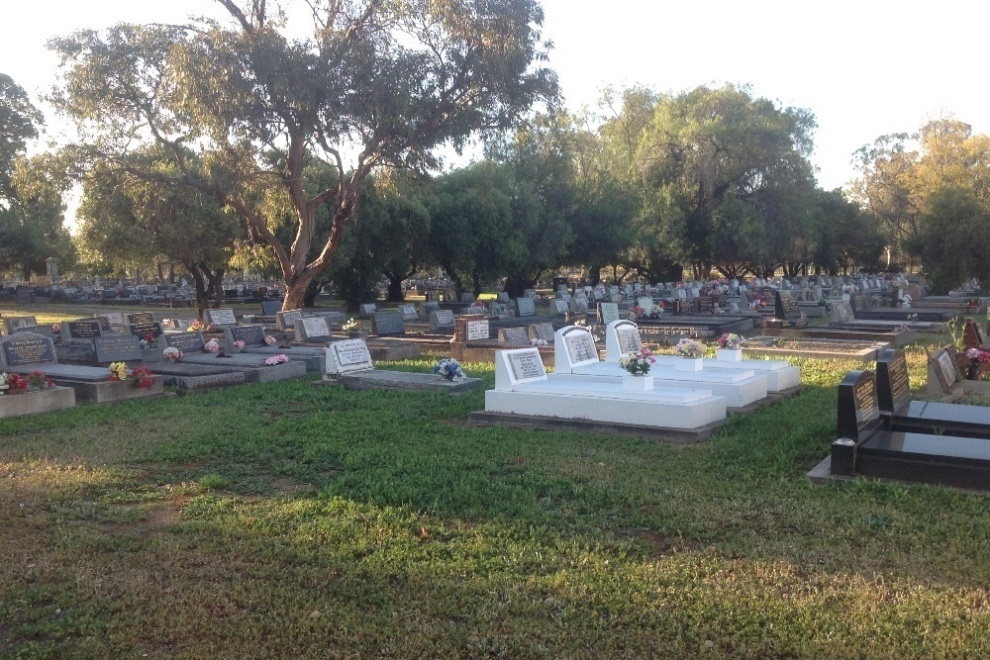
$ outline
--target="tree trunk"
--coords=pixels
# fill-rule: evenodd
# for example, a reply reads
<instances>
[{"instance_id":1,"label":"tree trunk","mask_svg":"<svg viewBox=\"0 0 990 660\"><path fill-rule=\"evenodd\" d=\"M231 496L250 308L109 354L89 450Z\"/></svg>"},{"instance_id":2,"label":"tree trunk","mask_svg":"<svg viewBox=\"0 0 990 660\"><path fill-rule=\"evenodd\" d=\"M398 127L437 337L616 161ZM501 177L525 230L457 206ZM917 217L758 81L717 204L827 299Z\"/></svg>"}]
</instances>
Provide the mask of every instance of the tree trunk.
<instances>
[{"instance_id":1,"label":"tree trunk","mask_svg":"<svg viewBox=\"0 0 990 660\"><path fill-rule=\"evenodd\" d=\"M387 296L387 302L404 302L404 292L402 287L402 283L405 278L400 273L396 273L386 270L384 273L389 281Z\"/></svg>"},{"instance_id":2,"label":"tree trunk","mask_svg":"<svg viewBox=\"0 0 990 660\"><path fill-rule=\"evenodd\" d=\"M208 297L204 278L198 267L193 264L184 264L187 270L193 278L194 282L197 307L197 316L199 320L203 319L205 310L208 306Z\"/></svg>"},{"instance_id":3,"label":"tree trunk","mask_svg":"<svg viewBox=\"0 0 990 660\"><path fill-rule=\"evenodd\" d=\"M283 311L304 308L306 292L308 286L316 277L317 273L313 270L304 270L302 274L291 280L285 277L286 291L283 301Z\"/></svg>"}]
</instances>

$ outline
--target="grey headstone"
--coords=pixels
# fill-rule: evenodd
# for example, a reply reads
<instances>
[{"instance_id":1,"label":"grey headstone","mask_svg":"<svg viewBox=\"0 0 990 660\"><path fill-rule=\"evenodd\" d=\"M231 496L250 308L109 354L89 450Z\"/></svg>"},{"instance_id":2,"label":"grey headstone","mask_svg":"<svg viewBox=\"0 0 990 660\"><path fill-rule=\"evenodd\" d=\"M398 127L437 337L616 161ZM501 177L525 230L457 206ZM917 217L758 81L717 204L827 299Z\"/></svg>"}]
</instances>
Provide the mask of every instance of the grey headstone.
<instances>
[{"instance_id":1,"label":"grey headstone","mask_svg":"<svg viewBox=\"0 0 990 660\"><path fill-rule=\"evenodd\" d=\"M97 362L103 364L122 361L127 362L143 360L143 352L137 335L119 334L106 336L94 337L92 341L95 349Z\"/></svg>"},{"instance_id":2,"label":"grey headstone","mask_svg":"<svg viewBox=\"0 0 990 660\"><path fill-rule=\"evenodd\" d=\"M416 308L414 304L407 303L399 305L399 312L401 313L403 321L415 321L419 319L419 316Z\"/></svg>"},{"instance_id":3,"label":"grey headstone","mask_svg":"<svg viewBox=\"0 0 990 660\"><path fill-rule=\"evenodd\" d=\"M498 339L499 343L514 345L530 345L530 339L526 329L519 327L512 327L508 328L500 328L498 331Z\"/></svg>"},{"instance_id":4,"label":"grey headstone","mask_svg":"<svg viewBox=\"0 0 990 660\"><path fill-rule=\"evenodd\" d=\"M532 338L539 339L545 341L549 344L552 344L554 340L554 326L550 323L538 323L530 326L529 331Z\"/></svg>"},{"instance_id":5,"label":"grey headstone","mask_svg":"<svg viewBox=\"0 0 990 660\"><path fill-rule=\"evenodd\" d=\"M282 302L274 300L266 300L261 302L262 316L273 316L282 309Z\"/></svg>"},{"instance_id":6,"label":"grey headstone","mask_svg":"<svg viewBox=\"0 0 990 660\"><path fill-rule=\"evenodd\" d=\"M403 314L398 311L377 311L372 314L371 325L372 334L380 336L401 335L405 333Z\"/></svg>"},{"instance_id":7,"label":"grey headstone","mask_svg":"<svg viewBox=\"0 0 990 660\"><path fill-rule=\"evenodd\" d=\"M480 320L469 320L465 322L465 327L466 341L476 341L489 339L490 333L489 321L485 318Z\"/></svg>"},{"instance_id":8,"label":"grey headstone","mask_svg":"<svg viewBox=\"0 0 990 660\"><path fill-rule=\"evenodd\" d=\"M230 335L230 341L232 342L240 340L245 342L245 346L261 346L265 345L265 334L263 325L253 324L251 325L236 326L227 329Z\"/></svg>"},{"instance_id":9,"label":"grey headstone","mask_svg":"<svg viewBox=\"0 0 990 660\"><path fill-rule=\"evenodd\" d=\"M437 331L442 328L444 329L453 328L455 322L454 313L450 310L438 310L430 313L429 319L431 331Z\"/></svg>"},{"instance_id":10,"label":"grey headstone","mask_svg":"<svg viewBox=\"0 0 990 660\"><path fill-rule=\"evenodd\" d=\"M526 297L520 298L516 301L517 307L517 315L520 317L536 316L536 310L535 301L533 298Z\"/></svg>"},{"instance_id":11,"label":"grey headstone","mask_svg":"<svg viewBox=\"0 0 990 660\"><path fill-rule=\"evenodd\" d=\"M569 305L568 301L561 299L555 299L552 303L554 312L557 314L567 314L569 311Z\"/></svg>"},{"instance_id":12,"label":"grey headstone","mask_svg":"<svg viewBox=\"0 0 990 660\"><path fill-rule=\"evenodd\" d=\"M203 352L205 343L201 332L181 332L179 333L169 333L162 336L168 346L176 347L181 351L185 353L190 352Z\"/></svg>"},{"instance_id":13,"label":"grey headstone","mask_svg":"<svg viewBox=\"0 0 990 660\"><path fill-rule=\"evenodd\" d=\"M0 362L0 366L16 366L24 364L41 363L56 363L57 360L53 342L50 338L27 331L22 331L12 335L8 336L0 340Z\"/></svg>"},{"instance_id":14,"label":"grey headstone","mask_svg":"<svg viewBox=\"0 0 990 660\"><path fill-rule=\"evenodd\" d=\"M620 320L618 303L598 303L598 322L603 325L607 325L613 321Z\"/></svg>"},{"instance_id":15,"label":"grey headstone","mask_svg":"<svg viewBox=\"0 0 990 660\"><path fill-rule=\"evenodd\" d=\"M328 325L323 317L303 317L295 321L295 336L297 341L308 342L324 342L331 340L331 334Z\"/></svg>"},{"instance_id":16,"label":"grey headstone","mask_svg":"<svg viewBox=\"0 0 990 660\"><path fill-rule=\"evenodd\" d=\"M359 310L360 315L363 317L368 317L372 315L376 310L376 306L374 302L369 304L361 304Z\"/></svg>"},{"instance_id":17,"label":"grey headstone","mask_svg":"<svg viewBox=\"0 0 990 660\"><path fill-rule=\"evenodd\" d=\"M299 319L303 318L302 310L298 309L294 310L281 311L276 314L276 322L277 326L280 330L287 331L295 329L295 321Z\"/></svg>"},{"instance_id":18,"label":"grey headstone","mask_svg":"<svg viewBox=\"0 0 990 660\"><path fill-rule=\"evenodd\" d=\"M233 309L209 309L204 311L204 320L208 325L212 323L218 326L230 326L237 325L237 320Z\"/></svg>"}]
</instances>

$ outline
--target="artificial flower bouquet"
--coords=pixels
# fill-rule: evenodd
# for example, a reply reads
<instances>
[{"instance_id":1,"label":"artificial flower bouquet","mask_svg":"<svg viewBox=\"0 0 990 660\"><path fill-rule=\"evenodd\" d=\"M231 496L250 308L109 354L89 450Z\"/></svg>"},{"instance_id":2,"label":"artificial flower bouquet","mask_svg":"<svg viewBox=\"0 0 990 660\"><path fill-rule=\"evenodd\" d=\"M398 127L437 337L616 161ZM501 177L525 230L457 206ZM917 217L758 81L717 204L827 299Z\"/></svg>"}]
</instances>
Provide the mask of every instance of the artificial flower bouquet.
<instances>
[{"instance_id":1,"label":"artificial flower bouquet","mask_svg":"<svg viewBox=\"0 0 990 660\"><path fill-rule=\"evenodd\" d=\"M213 338L208 341L204 344L204 351L208 353L219 353L221 349L221 345L217 339Z\"/></svg>"},{"instance_id":2,"label":"artificial flower bouquet","mask_svg":"<svg viewBox=\"0 0 990 660\"><path fill-rule=\"evenodd\" d=\"M164 358L172 362L177 362L181 360L183 356L181 350L175 347L169 346L163 350L162 354Z\"/></svg>"},{"instance_id":3,"label":"artificial flower bouquet","mask_svg":"<svg viewBox=\"0 0 990 660\"><path fill-rule=\"evenodd\" d=\"M683 338L675 345L675 351L677 355L688 358L701 358L704 353L704 345L699 341L687 338Z\"/></svg>"},{"instance_id":4,"label":"artificial flower bouquet","mask_svg":"<svg viewBox=\"0 0 990 660\"><path fill-rule=\"evenodd\" d=\"M463 370L460 363L455 358L442 358L436 364L433 369L433 373L441 377L451 381L458 382L466 380L467 376Z\"/></svg>"},{"instance_id":5,"label":"artificial flower bouquet","mask_svg":"<svg viewBox=\"0 0 990 660\"><path fill-rule=\"evenodd\" d=\"M289 357L284 354L278 354L270 357L265 360L264 364L267 366L274 366L283 364L289 362Z\"/></svg>"},{"instance_id":6,"label":"artificial flower bouquet","mask_svg":"<svg viewBox=\"0 0 990 660\"><path fill-rule=\"evenodd\" d=\"M645 347L634 353L625 353L619 359L619 365L630 374L635 375L647 375L651 367L656 361L651 351Z\"/></svg>"},{"instance_id":7,"label":"artificial flower bouquet","mask_svg":"<svg viewBox=\"0 0 990 660\"><path fill-rule=\"evenodd\" d=\"M739 349L744 341L743 337L734 333L725 333L716 340L716 342L719 348L733 350Z\"/></svg>"}]
</instances>

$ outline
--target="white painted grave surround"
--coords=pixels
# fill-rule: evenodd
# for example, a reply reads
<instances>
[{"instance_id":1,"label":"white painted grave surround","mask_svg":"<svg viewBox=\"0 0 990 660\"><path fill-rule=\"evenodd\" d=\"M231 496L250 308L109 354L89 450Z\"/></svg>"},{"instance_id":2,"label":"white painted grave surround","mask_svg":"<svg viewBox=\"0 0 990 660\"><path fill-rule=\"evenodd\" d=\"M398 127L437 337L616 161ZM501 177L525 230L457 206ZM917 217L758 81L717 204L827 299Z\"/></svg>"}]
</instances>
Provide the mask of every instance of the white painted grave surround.
<instances>
[{"instance_id":1,"label":"white painted grave surround","mask_svg":"<svg viewBox=\"0 0 990 660\"><path fill-rule=\"evenodd\" d=\"M700 371L676 371L672 363L658 357L650 372L657 388L676 387L709 389L717 396L724 397L729 408L743 408L766 397L768 389L766 376L755 373L752 369L745 370L704 368ZM555 334L555 373L549 378L553 381L573 379L603 384L618 383L627 372L616 361L599 362L593 338L588 330L575 326L566 326ZM666 356L671 360L682 360L687 358L676 356ZM590 351L594 351L595 359L587 358ZM592 347L588 350L589 339Z\"/></svg>"},{"instance_id":2,"label":"white painted grave surround","mask_svg":"<svg viewBox=\"0 0 990 660\"><path fill-rule=\"evenodd\" d=\"M713 359L705 357L703 371L715 372L726 371L752 372L767 377L767 393L777 393L796 387L800 384L800 369L783 360L743 359L739 361ZM623 353L638 351L642 344L637 325L633 321L621 320L609 325L606 329L606 349L605 362L616 364ZM657 355L654 368L659 366L672 368L677 362L686 359L675 355Z\"/></svg>"},{"instance_id":3,"label":"white painted grave surround","mask_svg":"<svg viewBox=\"0 0 990 660\"><path fill-rule=\"evenodd\" d=\"M350 373L374 368L370 354L364 339L350 339L330 343L327 347L324 380L333 380L337 375Z\"/></svg>"},{"instance_id":4,"label":"white painted grave surround","mask_svg":"<svg viewBox=\"0 0 990 660\"><path fill-rule=\"evenodd\" d=\"M682 388L657 388L641 392L623 390L621 378L607 384L591 383L575 380L551 380L547 375L537 348L496 351L496 386L485 393L485 408L488 412L633 425L655 428L694 429L723 420L726 413L726 401L708 391Z\"/></svg>"}]
</instances>

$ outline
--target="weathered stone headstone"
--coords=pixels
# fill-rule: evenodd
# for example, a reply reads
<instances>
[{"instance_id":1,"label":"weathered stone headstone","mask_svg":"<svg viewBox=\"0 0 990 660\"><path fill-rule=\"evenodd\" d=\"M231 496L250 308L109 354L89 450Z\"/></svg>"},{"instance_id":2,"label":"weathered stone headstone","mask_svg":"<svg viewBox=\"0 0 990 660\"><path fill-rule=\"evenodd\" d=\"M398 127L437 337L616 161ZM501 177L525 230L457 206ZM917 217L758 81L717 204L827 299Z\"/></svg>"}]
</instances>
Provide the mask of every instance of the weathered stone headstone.
<instances>
[{"instance_id":1,"label":"weathered stone headstone","mask_svg":"<svg viewBox=\"0 0 990 660\"><path fill-rule=\"evenodd\" d=\"M295 320L303 318L303 313L301 309L282 311L276 313L276 324L279 330L286 331L295 330Z\"/></svg>"},{"instance_id":2,"label":"weathered stone headstone","mask_svg":"<svg viewBox=\"0 0 990 660\"><path fill-rule=\"evenodd\" d=\"M516 300L517 308L517 316L522 317L535 316L536 314L535 298L523 297Z\"/></svg>"},{"instance_id":3,"label":"weathered stone headstone","mask_svg":"<svg viewBox=\"0 0 990 660\"><path fill-rule=\"evenodd\" d=\"M281 311L282 305L282 301L270 300L265 300L261 302L261 310L263 316L274 316L277 312Z\"/></svg>"},{"instance_id":4,"label":"weathered stone headstone","mask_svg":"<svg viewBox=\"0 0 990 660\"><path fill-rule=\"evenodd\" d=\"M530 337L544 341L549 344L553 342L555 329L551 323L537 323L529 326L529 331Z\"/></svg>"},{"instance_id":5,"label":"weathered stone headstone","mask_svg":"<svg viewBox=\"0 0 990 660\"><path fill-rule=\"evenodd\" d=\"M516 327L511 327L507 328L500 328L498 331L498 339L499 343L513 345L530 345L530 340L526 328Z\"/></svg>"},{"instance_id":6,"label":"weathered stone headstone","mask_svg":"<svg viewBox=\"0 0 990 660\"><path fill-rule=\"evenodd\" d=\"M369 350L363 339L352 339L333 342L327 347L325 379L333 379L340 374L349 373L362 370L373 369L373 365Z\"/></svg>"},{"instance_id":7,"label":"weathered stone headstone","mask_svg":"<svg viewBox=\"0 0 990 660\"><path fill-rule=\"evenodd\" d=\"M105 318L112 328L125 328L129 322L125 321L123 313L117 312L109 312L107 313L97 313L93 315L97 318Z\"/></svg>"},{"instance_id":8,"label":"weathered stone headstone","mask_svg":"<svg viewBox=\"0 0 990 660\"><path fill-rule=\"evenodd\" d=\"M233 309L208 309L204 311L204 320L207 325L214 324L217 326L232 326L237 325L237 320Z\"/></svg>"},{"instance_id":9,"label":"weathered stone headstone","mask_svg":"<svg viewBox=\"0 0 990 660\"><path fill-rule=\"evenodd\" d=\"M399 312L401 313L403 321L415 321L419 319L419 316L415 305L410 303L399 304Z\"/></svg>"},{"instance_id":10,"label":"weathered stone headstone","mask_svg":"<svg viewBox=\"0 0 990 660\"><path fill-rule=\"evenodd\" d=\"M851 323L854 319L851 307L848 301L835 299L831 303L832 308L831 315L831 322L836 323Z\"/></svg>"},{"instance_id":11,"label":"weathered stone headstone","mask_svg":"<svg viewBox=\"0 0 990 660\"><path fill-rule=\"evenodd\" d=\"M576 315L587 315L588 311L588 302L586 298L575 297L569 301L570 311Z\"/></svg>"},{"instance_id":12,"label":"weathered stone headstone","mask_svg":"<svg viewBox=\"0 0 990 660\"><path fill-rule=\"evenodd\" d=\"M100 364L108 364L112 362L124 362L141 361L144 357L138 336L126 334L113 335L96 337L92 339L96 355L96 361Z\"/></svg>"},{"instance_id":13,"label":"weathered stone headstone","mask_svg":"<svg viewBox=\"0 0 990 660\"><path fill-rule=\"evenodd\" d=\"M376 310L376 303L370 303L368 304L361 304L359 308L359 312L362 317L370 317Z\"/></svg>"},{"instance_id":14,"label":"weathered stone headstone","mask_svg":"<svg viewBox=\"0 0 990 660\"><path fill-rule=\"evenodd\" d=\"M5 334L9 335L24 329L33 328L37 327L36 317L32 316L15 317L7 316L8 317L3 317Z\"/></svg>"},{"instance_id":15,"label":"weathered stone headstone","mask_svg":"<svg viewBox=\"0 0 990 660\"><path fill-rule=\"evenodd\" d=\"M493 318L497 319L508 318L509 315L506 303L496 302L491 302L489 305L489 315Z\"/></svg>"},{"instance_id":16,"label":"weathered stone headstone","mask_svg":"<svg viewBox=\"0 0 990 660\"><path fill-rule=\"evenodd\" d=\"M295 337L296 341L305 342L325 342L331 340L331 333L326 321L323 317L304 317L295 320L294 325Z\"/></svg>"},{"instance_id":17,"label":"weathered stone headstone","mask_svg":"<svg viewBox=\"0 0 990 660\"><path fill-rule=\"evenodd\" d=\"M618 303L598 303L597 309L598 323L602 325L607 325L613 321L620 320Z\"/></svg>"},{"instance_id":18,"label":"weathered stone headstone","mask_svg":"<svg viewBox=\"0 0 990 660\"><path fill-rule=\"evenodd\" d=\"M372 314L371 323L371 330L372 334L380 336L388 336L403 335L405 332L403 317L402 313L397 311L377 311Z\"/></svg>"},{"instance_id":19,"label":"weathered stone headstone","mask_svg":"<svg viewBox=\"0 0 990 660\"><path fill-rule=\"evenodd\" d=\"M23 331L4 337L0 342L0 368L9 366L14 367L27 364L56 362L56 355L53 342L50 338L27 331Z\"/></svg>"},{"instance_id":20,"label":"weathered stone headstone","mask_svg":"<svg viewBox=\"0 0 990 660\"><path fill-rule=\"evenodd\" d=\"M569 311L569 304L567 300L560 299L556 299L552 302L554 313L559 314L567 314Z\"/></svg>"},{"instance_id":21,"label":"weathered stone headstone","mask_svg":"<svg viewBox=\"0 0 990 660\"><path fill-rule=\"evenodd\" d=\"M950 394L960 378L952 355L947 351L942 349L933 356L934 363L933 365L935 374L942 391L946 394Z\"/></svg>"},{"instance_id":22,"label":"weathered stone headstone","mask_svg":"<svg viewBox=\"0 0 990 660\"><path fill-rule=\"evenodd\" d=\"M450 310L441 309L430 313L429 319L430 325L430 330L434 332L444 329L452 329L455 322L454 313Z\"/></svg>"}]
</instances>

